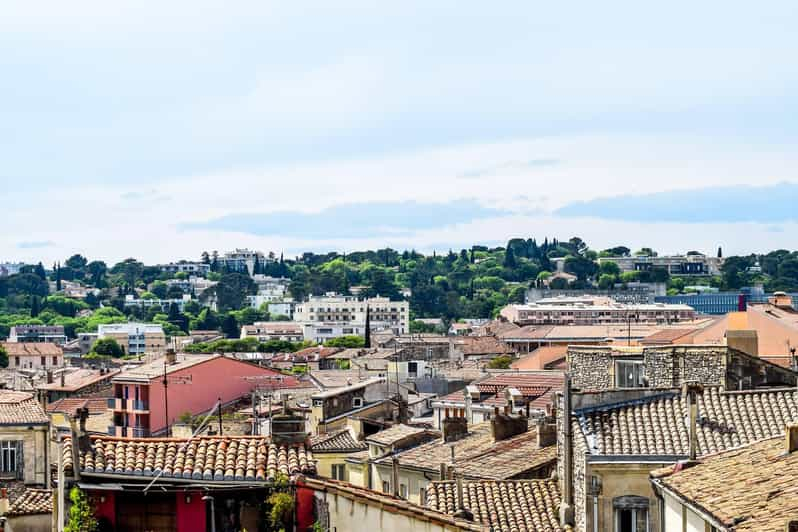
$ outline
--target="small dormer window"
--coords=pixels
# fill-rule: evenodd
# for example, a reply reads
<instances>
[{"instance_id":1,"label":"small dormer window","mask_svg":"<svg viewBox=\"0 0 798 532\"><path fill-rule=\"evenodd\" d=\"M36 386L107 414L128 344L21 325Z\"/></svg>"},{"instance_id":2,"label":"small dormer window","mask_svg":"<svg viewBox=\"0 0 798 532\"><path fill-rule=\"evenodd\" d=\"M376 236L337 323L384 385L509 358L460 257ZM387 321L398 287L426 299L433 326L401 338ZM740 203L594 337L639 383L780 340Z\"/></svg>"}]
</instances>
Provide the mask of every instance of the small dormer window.
<instances>
[{"instance_id":1,"label":"small dormer window","mask_svg":"<svg viewBox=\"0 0 798 532\"><path fill-rule=\"evenodd\" d=\"M353 408L361 408L363 405L363 398L359 397L354 397L352 403Z\"/></svg>"}]
</instances>

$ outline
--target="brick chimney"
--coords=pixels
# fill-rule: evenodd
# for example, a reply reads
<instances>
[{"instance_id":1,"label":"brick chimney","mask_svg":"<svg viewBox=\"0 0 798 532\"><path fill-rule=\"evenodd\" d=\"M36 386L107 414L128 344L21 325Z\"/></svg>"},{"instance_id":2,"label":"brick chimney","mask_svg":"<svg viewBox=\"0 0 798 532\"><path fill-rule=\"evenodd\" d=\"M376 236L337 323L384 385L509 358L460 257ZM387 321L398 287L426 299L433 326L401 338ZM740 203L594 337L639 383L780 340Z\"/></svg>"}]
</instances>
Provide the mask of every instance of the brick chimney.
<instances>
[{"instance_id":1,"label":"brick chimney","mask_svg":"<svg viewBox=\"0 0 798 532\"><path fill-rule=\"evenodd\" d=\"M494 407L494 415L491 421L493 438L495 442L502 441L517 435L525 433L528 429L528 419L522 415L513 415L508 412L501 412L498 407Z\"/></svg>"},{"instance_id":2,"label":"brick chimney","mask_svg":"<svg viewBox=\"0 0 798 532\"><path fill-rule=\"evenodd\" d=\"M446 416L442 422L442 429L444 442L451 442L459 440L468 435L468 423L467 418L463 416L452 417Z\"/></svg>"},{"instance_id":3,"label":"brick chimney","mask_svg":"<svg viewBox=\"0 0 798 532\"><path fill-rule=\"evenodd\" d=\"M556 420L553 418L545 417L537 420L536 428L537 430L537 442L538 448L542 448L557 444L557 433Z\"/></svg>"},{"instance_id":4,"label":"brick chimney","mask_svg":"<svg viewBox=\"0 0 798 532\"><path fill-rule=\"evenodd\" d=\"M787 425L785 432L785 450L788 455L798 450L798 423L792 423Z\"/></svg>"}]
</instances>

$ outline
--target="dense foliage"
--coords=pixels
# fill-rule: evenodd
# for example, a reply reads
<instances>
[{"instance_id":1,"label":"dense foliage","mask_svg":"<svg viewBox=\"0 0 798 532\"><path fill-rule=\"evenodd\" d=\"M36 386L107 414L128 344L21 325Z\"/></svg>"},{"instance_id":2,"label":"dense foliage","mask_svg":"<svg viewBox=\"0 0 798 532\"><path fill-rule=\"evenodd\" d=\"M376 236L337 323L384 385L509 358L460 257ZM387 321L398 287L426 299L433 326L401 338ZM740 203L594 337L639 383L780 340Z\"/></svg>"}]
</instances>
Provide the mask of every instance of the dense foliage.
<instances>
[{"instance_id":1,"label":"dense foliage","mask_svg":"<svg viewBox=\"0 0 798 532\"><path fill-rule=\"evenodd\" d=\"M693 290L696 284L731 290L762 283L766 290L798 291L798 253L780 249L766 254L727 257L719 277L672 277L664 270L622 273L616 263L603 261L599 266L598 257L657 254L649 247L633 252L629 247L619 246L601 251L592 250L577 236L566 241L513 238L503 247L476 246L442 254L423 255L413 250L401 252L390 249L349 253L305 254L294 259L270 256L268 261L256 262L253 272L234 272L221 266L216 253L203 253L202 258L211 269L208 279L219 283L183 305L138 307L125 305L125 296L133 294L142 299L180 299L184 294L180 284L169 280L185 280L186 273L171 274L131 258L111 266L76 255L46 270L41 263L24 267L19 273L0 279L0 337L6 337L12 325L25 324L63 325L69 338L81 332L95 332L99 324L136 320L159 323L170 336L186 334L190 330L216 330L230 338L239 338L241 325L286 318L269 313L268 307L249 308L247 299L257 288L249 273L286 277L294 300L330 292L408 299L411 305L411 332L441 332L450 322L464 318L492 318L508 303L523 302L526 290L532 286L613 288L637 281L667 283L670 294ZM67 297L63 288L69 284L92 289L83 300ZM571 283L556 273L555 257L576 280ZM253 345L220 344L213 347L229 350L251 350ZM443 326L424 324L419 318L443 318ZM214 297L218 310L210 310L208 303ZM274 351L277 344L265 343L263 347ZM195 349L211 349L202 343ZM352 340L341 340L346 347Z\"/></svg>"}]
</instances>

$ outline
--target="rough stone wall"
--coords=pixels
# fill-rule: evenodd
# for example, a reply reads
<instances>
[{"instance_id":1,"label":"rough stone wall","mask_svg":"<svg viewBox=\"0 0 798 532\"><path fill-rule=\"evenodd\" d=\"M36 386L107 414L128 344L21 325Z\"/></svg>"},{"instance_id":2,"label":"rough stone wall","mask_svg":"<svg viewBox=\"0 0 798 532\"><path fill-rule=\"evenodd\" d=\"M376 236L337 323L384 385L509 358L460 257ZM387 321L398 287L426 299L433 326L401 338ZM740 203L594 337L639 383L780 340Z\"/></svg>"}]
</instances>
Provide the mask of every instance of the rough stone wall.
<instances>
[{"instance_id":1,"label":"rough stone wall","mask_svg":"<svg viewBox=\"0 0 798 532\"><path fill-rule=\"evenodd\" d=\"M591 349L569 348L567 356L569 372L572 377L572 387L582 390L598 390L607 389L613 387L612 372L613 358L610 349Z\"/></svg>"},{"instance_id":2,"label":"rough stone wall","mask_svg":"<svg viewBox=\"0 0 798 532\"><path fill-rule=\"evenodd\" d=\"M726 370L726 348L721 346L717 347L702 346L696 347L674 347L649 348L644 350L644 358L645 370L650 387L676 387L687 381L697 381L707 385L724 385Z\"/></svg>"},{"instance_id":3,"label":"rough stone wall","mask_svg":"<svg viewBox=\"0 0 798 532\"><path fill-rule=\"evenodd\" d=\"M578 532L585 532L587 528L587 518L586 514L588 506L587 499L586 446L581 431L575 421L574 423L573 430L573 468L574 484L573 488L574 500L574 508L575 530Z\"/></svg>"}]
</instances>

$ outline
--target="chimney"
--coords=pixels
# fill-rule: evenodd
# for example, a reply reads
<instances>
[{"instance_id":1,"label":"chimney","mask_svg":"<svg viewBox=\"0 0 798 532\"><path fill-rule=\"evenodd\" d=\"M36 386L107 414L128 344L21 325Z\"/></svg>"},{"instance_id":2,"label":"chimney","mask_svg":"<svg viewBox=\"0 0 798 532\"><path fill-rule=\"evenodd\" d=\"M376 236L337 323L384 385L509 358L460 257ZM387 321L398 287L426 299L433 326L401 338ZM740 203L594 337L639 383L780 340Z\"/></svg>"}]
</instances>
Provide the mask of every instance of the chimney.
<instances>
[{"instance_id":1,"label":"chimney","mask_svg":"<svg viewBox=\"0 0 798 532\"><path fill-rule=\"evenodd\" d=\"M442 422L442 429L444 442L451 442L459 440L468 435L468 425L467 418L460 416L456 417L446 417Z\"/></svg>"},{"instance_id":2,"label":"chimney","mask_svg":"<svg viewBox=\"0 0 798 532\"><path fill-rule=\"evenodd\" d=\"M536 425L537 433L537 444L539 449L554 445L557 443L557 432L556 421L552 418L539 418Z\"/></svg>"},{"instance_id":3,"label":"chimney","mask_svg":"<svg viewBox=\"0 0 798 532\"><path fill-rule=\"evenodd\" d=\"M172 349L168 349L165 354L166 358L166 362L168 365L172 365L176 363L176 352Z\"/></svg>"},{"instance_id":4,"label":"chimney","mask_svg":"<svg viewBox=\"0 0 798 532\"><path fill-rule=\"evenodd\" d=\"M785 450L788 455L798 450L798 423L792 423L787 425L785 433Z\"/></svg>"},{"instance_id":5,"label":"chimney","mask_svg":"<svg viewBox=\"0 0 798 532\"><path fill-rule=\"evenodd\" d=\"M728 348L736 350L752 356L758 356L758 334L756 330L730 330L726 332L726 340Z\"/></svg>"},{"instance_id":6,"label":"chimney","mask_svg":"<svg viewBox=\"0 0 798 532\"><path fill-rule=\"evenodd\" d=\"M491 422L492 433L494 442L502 441L523 433L527 432L528 428L528 419L523 415L514 415L507 413L507 407L505 407L505 412L500 412L497 406L494 411L494 416Z\"/></svg>"},{"instance_id":7,"label":"chimney","mask_svg":"<svg viewBox=\"0 0 798 532\"><path fill-rule=\"evenodd\" d=\"M697 424L698 412L698 407L697 396L703 393L703 385L694 381L683 383L682 391L683 399L686 402L688 410L688 424L689 446L688 456L690 461L694 461L697 459L698 435L698 428Z\"/></svg>"},{"instance_id":8,"label":"chimney","mask_svg":"<svg viewBox=\"0 0 798 532\"><path fill-rule=\"evenodd\" d=\"M392 458L392 475L391 479L392 489L392 494L396 497L400 497L399 482L399 464L398 457L394 455Z\"/></svg>"},{"instance_id":9,"label":"chimney","mask_svg":"<svg viewBox=\"0 0 798 532\"><path fill-rule=\"evenodd\" d=\"M65 370L61 370L60 375L60 385L62 388L65 387Z\"/></svg>"}]
</instances>

